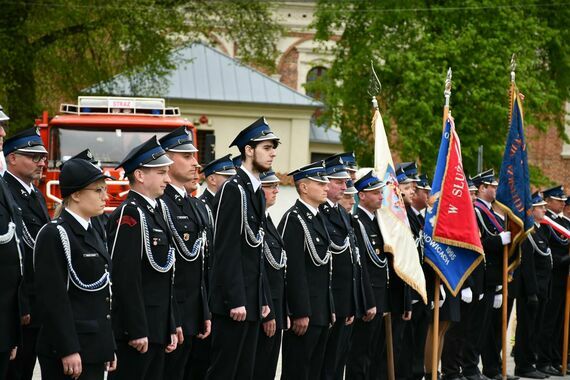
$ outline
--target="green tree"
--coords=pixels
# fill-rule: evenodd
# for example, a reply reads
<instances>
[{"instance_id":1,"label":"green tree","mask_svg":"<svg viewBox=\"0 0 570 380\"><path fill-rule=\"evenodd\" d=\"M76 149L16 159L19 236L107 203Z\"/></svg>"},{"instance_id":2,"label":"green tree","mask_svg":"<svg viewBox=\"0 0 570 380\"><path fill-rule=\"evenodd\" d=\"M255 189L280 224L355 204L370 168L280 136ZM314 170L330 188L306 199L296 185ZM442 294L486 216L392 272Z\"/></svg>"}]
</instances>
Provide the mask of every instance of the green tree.
<instances>
[{"instance_id":1,"label":"green tree","mask_svg":"<svg viewBox=\"0 0 570 380\"><path fill-rule=\"evenodd\" d=\"M327 40L335 30L343 30L342 37L333 50L334 60L328 74L313 85L324 95L326 110L323 115L327 122L342 127L341 137L345 147L356 151L362 165L371 165L373 156L372 136L370 131L371 103L367 91L370 74L370 61L374 63L383 87L379 97L386 127L397 128L396 138L392 142L403 160L417 159L428 174L433 170L441 135L444 81L448 66L453 70L451 108L462 142L463 159L467 172L475 173L478 145L485 146L485 166L498 168L502 157L508 124L510 74L510 57L515 52L517 56L517 85L525 95L525 122L543 130L554 125L563 139L564 101L569 98L570 80L570 30L567 26L570 8L551 1L532 1L501 3L489 0L362 1L358 0L332 1L321 0L318 4L315 25L318 39Z\"/></svg>"},{"instance_id":2,"label":"green tree","mask_svg":"<svg viewBox=\"0 0 570 380\"><path fill-rule=\"evenodd\" d=\"M270 15L269 5L261 1L163 0L129 0L115 1L93 0L13 0L0 2L0 102L11 117L13 130L32 125L34 117L46 106L52 110L61 100L73 98L84 88L106 80L119 73L131 74L142 73L147 85L159 85L161 76L172 68L177 57L171 52L184 44L197 39L211 38L214 34L237 42L239 57L245 62L270 69L274 66L276 52L274 43L280 31Z\"/></svg>"}]
</instances>

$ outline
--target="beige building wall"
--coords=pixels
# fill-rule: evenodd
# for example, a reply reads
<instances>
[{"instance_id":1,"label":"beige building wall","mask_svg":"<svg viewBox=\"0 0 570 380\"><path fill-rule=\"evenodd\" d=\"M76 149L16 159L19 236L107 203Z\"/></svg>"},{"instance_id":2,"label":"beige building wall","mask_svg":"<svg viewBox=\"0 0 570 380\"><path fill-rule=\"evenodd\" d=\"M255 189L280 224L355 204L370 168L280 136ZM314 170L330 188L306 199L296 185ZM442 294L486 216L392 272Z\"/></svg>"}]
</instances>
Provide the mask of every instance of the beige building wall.
<instances>
[{"instance_id":1,"label":"beige building wall","mask_svg":"<svg viewBox=\"0 0 570 380\"><path fill-rule=\"evenodd\" d=\"M194 122L198 130L213 131L216 137L216 159L230 153L235 156L239 153L236 147L228 148L229 145L241 130L256 120L261 116L265 116L271 128L281 139L281 141L273 169L280 173L287 173L310 162L309 137L309 129L310 119L313 112L313 108L289 106L285 107L275 107L252 104L241 104L181 101L171 100L168 105L180 107L183 116ZM209 118L207 124L201 124L197 122L203 114Z\"/></svg>"}]
</instances>

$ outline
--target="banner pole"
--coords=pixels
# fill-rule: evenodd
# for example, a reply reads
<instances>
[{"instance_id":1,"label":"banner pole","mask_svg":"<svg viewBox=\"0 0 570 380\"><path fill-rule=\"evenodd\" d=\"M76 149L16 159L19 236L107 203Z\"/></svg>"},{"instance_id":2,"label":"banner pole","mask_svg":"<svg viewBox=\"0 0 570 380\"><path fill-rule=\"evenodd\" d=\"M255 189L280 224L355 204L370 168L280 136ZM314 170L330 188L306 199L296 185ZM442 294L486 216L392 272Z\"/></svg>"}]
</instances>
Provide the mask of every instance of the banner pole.
<instances>
[{"instance_id":1,"label":"banner pole","mask_svg":"<svg viewBox=\"0 0 570 380\"><path fill-rule=\"evenodd\" d=\"M503 299L502 304L502 376L503 380L507 380L507 338L508 312L507 308L508 300L508 279L507 275L508 269L508 245L505 245L503 249L503 257L502 290L502 295Z\"/></svg>"},{"instance_id":2,"label":"banner pole","mask_svg":"<svg viewBox=\"0 0 570 380\"><path fill-rule=\"evenodd\" d=\"M562 374L564 377L567 373L568 367L568 339L570 331L570 271L570 267L566 282L566 290L565 305L564 314L563 337L562 360ZM570 247L569 249L569 256L570 254Z\"/></svg>"},{"instance_id":3,"label":"banner pole","mask_svg":"<svg viewBox=\"0 0 570 380\"><path fill-rule=\"evenodd\" d=\"M433 326L432 331L433 335L432 342L432 351L431 380L437 380L438 376L438 367L439 337L439 315L440 299L439 301L440 293L440 279L437 274L435 277L434 301Z\"/></svg>"},{"instance_id":4,"label":"banner pole","mask_svg":"<svg viewBox=\"0 0 570 380\"><path fill-rule=\"evenodd\" d=\"M387 357L387 364L388 380L395 380L395 373L394 360L393 345L392 324L391 313L386 313L384 318L385 322L386 341Z\"/></svg>"},{"instance_id":5,"label":"banner pole","mask_svg":"<svg viewBox=\"0 0 570 380\"><path fill-rule=\"evenodd\" d=\"M503 380L507 380L507 342L508 310L507 311L508 303L508 244L503 247L503 261L502 284L502 324L501 329L502 335L501 339L502 353L502 366L501 370ZM514 96L516 96L516 87L515 83L516 73L516 57L514 53L511 59L511 63L510 67L511 71L511 83L509 101L509 124L511 123L514 100ZM508 225L509 221L505 217L505 230L508 231Z\"/></svg>"}]
</instances>

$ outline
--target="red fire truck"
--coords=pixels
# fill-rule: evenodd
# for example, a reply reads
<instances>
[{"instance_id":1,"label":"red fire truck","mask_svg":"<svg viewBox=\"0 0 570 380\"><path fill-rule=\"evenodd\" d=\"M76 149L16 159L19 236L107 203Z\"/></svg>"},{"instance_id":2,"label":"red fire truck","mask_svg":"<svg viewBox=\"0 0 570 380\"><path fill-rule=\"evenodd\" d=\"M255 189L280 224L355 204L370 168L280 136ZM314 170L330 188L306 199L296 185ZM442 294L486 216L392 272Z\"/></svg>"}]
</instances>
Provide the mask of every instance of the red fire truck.
<instances>
[{"instance_id":1,"label":"red fire truck","mask_svg":"<svg viewBox=\"0 0 570 380\"><path fill-rule=\"evenodd\" d=\"M179 107L166 107L164 99L150 98L95 97L94 96L78 97L78 104L61 104L60 113L50 119L45 111L42 118L35 121L48 152L47 167L39 184L40 189L46 197L48 209L52 212L60 201L59 181L60 165L68 159L87 148L91 150L95 160L99 162L104 172L115 177L117 181L108 181L109 200L105 211L110 212L123 201L129 188L122 169L115 170L116 166L131 149L155 135L159 138L170 131L181 126L186 126L196 139L196 131L191 122L181 117Z\"/></svg>"}]
</instances>

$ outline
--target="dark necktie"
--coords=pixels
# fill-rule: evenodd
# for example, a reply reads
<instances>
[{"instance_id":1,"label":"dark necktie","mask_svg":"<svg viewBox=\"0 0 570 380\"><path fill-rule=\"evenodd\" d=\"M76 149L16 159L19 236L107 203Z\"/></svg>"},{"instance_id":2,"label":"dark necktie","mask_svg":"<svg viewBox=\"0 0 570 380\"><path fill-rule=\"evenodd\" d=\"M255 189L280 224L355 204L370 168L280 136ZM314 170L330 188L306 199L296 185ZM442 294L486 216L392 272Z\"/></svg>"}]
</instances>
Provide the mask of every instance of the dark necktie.
<instances>
[{"instance_id":1,"label":"dark necktie","mask_svg":"<svg viewBox=\"0 0 570 380\"><path fill-rule=\"evenodd\" d=\"M417 216L420 222L421 226L422 230L425 223L425 219L424 217L420 212Z\"/></svg>"}]
</instances>

